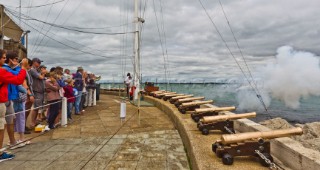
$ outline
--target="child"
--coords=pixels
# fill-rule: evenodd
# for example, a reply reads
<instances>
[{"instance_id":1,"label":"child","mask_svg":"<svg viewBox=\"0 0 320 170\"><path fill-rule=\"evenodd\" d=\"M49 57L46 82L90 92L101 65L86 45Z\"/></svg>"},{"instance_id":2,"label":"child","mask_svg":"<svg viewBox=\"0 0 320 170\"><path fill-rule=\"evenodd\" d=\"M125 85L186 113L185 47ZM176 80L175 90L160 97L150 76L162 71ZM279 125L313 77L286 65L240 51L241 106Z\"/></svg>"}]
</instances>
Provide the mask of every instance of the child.
<instances>
[{"instance_id":1,"label":"child","mask_svg":"<svg viewBox=\"0 0 320 170\"><path fill-rule=\"evenodd\" d=\"M72 112L72 108L75 101L75 98L73 90L73 83L74 83L72 79L67 79L66 81L67 85L63 87L65 92L63 96L67 98L67 114L68 120L72 120L71 114Z\"/></svg>"}]
</instances>

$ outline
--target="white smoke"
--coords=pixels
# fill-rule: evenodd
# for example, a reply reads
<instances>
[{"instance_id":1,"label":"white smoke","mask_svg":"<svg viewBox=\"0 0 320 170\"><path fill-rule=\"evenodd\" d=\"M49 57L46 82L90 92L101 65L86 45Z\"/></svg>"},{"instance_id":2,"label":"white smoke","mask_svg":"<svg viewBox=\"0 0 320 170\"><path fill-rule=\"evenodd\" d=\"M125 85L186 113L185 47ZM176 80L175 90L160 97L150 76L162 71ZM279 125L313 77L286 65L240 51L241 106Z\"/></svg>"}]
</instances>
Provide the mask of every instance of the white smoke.
<instances>
[{"instance_id":1,"label":"white smoke","mask_svg":"<svg viewBox=\"0 0 320 170\"><path fill-rule=\"evenodd\" d=\"M279 100L284 102L286 106L295 109L300 107L300 98L306 98L311 95L320 95L320 75L319 58L313 54L308 52L302 51L298 51L289 46L284 46L277 49L276 62L268 65L262 70L265 90L269 91L272 97Z\"/></svg>"},{"instance_id":2,"label":"white smoke","mask_svg":"<svg viewBox=\"0 0 320 170\"><path fill-rule=\"evenodd\" d=\"M295 50L289 46L283 46L278 48L275 62L267 65L264 67L260 68L259 74L261 79L257 84L261 83L258 87L262 99L266 107L270 106L271 98L284 102L285 106L294 109L299 108L301 99L306 98L312 95L316 96L320 96L320 76L319 57L309 52ZM254 110L259 111L264 110L263 105L257 96L256 92L250 86L238 88L237 95L237 100L239 103L238 110Z\"/></svg>"},{"instance_id":3,"label":"white smoke","mask_svg":"<svg viewBox=\"0 0 320 170\"><path fill-rule=\"evenodd\" d=\"M260 88L259 87L259 92L260 96L256 96L258 95L251 87L247 87L243 86L244 87L239 88L236 95L236 98L239 104L237 108L237 110L242 111L264 111L266 106L267 108L270 104L271 100L267 92ZM262 101L260 100L261 98L262 100Z\"/></svg>"}]
</instances>

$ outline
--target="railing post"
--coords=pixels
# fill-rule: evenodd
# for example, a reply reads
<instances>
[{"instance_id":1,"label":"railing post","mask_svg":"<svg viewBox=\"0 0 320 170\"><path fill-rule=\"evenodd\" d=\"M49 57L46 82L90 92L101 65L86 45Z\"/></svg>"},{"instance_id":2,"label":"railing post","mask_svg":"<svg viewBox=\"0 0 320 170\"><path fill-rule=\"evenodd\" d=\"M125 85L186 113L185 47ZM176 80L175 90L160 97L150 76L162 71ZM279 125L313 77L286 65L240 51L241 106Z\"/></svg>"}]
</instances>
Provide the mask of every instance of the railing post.
<instances>
[{"instance_id":1,"label":"railing post","mask_svg":"<svg viewBox=\"0 0 320 170\"><path fill-rule=\"evenodd\" d=\"M94 89L93 98L93 106L96 106L96 89Z\"/></svg>"},{"instance_id":2,"label":"railing post","mask_svg":"<svg viewBox=\"0 0 320 170\"><path fill-rule=\"evenodd\" d=\"M61 121L61 125L62 127L66 127L67 125L67 99L68 98L64 97L62 99L62 106Z\"/></svg>"},{"instance_id":3,"label":"railing post","mask_svg":"<svg viewBox=\"0 0 320 170\"><path fill-rule=\"evenodd\" d=\"M126 114L126 102L125 98L123 98L120 104L120 118L121 124L121 126L124 120L125 120Z\"/></svg>"}]
</instances>

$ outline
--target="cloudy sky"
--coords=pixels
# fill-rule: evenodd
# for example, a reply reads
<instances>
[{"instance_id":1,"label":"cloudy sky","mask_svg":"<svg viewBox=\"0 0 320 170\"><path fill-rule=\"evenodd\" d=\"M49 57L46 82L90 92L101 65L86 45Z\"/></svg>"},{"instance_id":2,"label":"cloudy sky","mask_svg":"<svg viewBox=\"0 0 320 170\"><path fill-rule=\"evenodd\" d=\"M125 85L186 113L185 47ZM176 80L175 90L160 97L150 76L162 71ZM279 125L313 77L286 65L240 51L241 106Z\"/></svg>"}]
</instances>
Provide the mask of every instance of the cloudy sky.
<instances>
[{"instance_id":1,"label":"cloudy sky","mask_svg":"<svg viewBox=\"0 0 320 170\"><path fill-rule=\"evenodd\" d=\"M85 67L84 69L102 76L103 80L120 81L125 73L133 71L133 33L133 0L22 0L22 18L20 22L17 18L19 10L19 0L0 0L0 2L10 10L16 22L21 24L24 30L30 30L29 39L29 57L40 57L49 68L57 65L74 70L79 66ZM141 65L143 80L152 81L164 79L166 69L170 79L182 82L198 81L203 82L215 81L223 79L233 79L237 77L243 77L239 65L247 73L246 67L220 5L219 0L141 0L141 9L140 16L146 20L142 28ZM320 53L320 18L320 0L270 0L266 1L248 0L237 1L231 0L223 0L221 3L248 66L254 75L259 74L259 68L275 61L276 52L279 47L287 45L296 50L310 52L318 57ZM46 24L30 19L35 19L46 22ZM126 34L112 34L126 32ZM202 7L201 2L206 10Z\"/></svg>"}]
</instances>

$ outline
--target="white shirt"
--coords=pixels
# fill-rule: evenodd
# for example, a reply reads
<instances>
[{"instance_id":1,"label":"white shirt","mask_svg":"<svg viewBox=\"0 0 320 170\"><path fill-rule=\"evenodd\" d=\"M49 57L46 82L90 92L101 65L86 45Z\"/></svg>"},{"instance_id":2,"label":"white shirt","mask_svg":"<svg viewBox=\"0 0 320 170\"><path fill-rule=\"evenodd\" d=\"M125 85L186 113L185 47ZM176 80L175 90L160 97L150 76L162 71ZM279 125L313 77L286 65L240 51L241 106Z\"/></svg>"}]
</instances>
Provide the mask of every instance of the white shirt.
<instances>
[{"instance_id":1,"label":"white shirt","mask_svg":"<svg viewBox=\"0 0 320 170\"><path fill-rule=\"evenodd\" d=\"M128 78L130 77L128 75L125 80L125 82L126 86L131 87L132 85L132 78Z\"/></svg>"}]
</instances>

